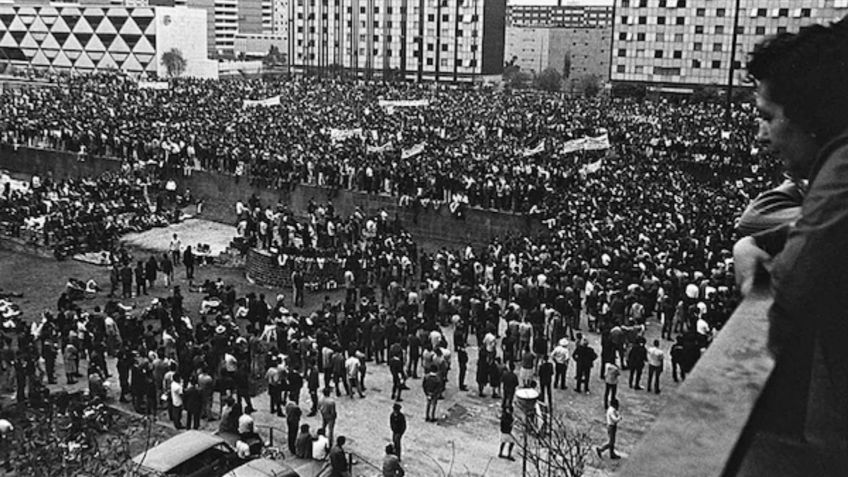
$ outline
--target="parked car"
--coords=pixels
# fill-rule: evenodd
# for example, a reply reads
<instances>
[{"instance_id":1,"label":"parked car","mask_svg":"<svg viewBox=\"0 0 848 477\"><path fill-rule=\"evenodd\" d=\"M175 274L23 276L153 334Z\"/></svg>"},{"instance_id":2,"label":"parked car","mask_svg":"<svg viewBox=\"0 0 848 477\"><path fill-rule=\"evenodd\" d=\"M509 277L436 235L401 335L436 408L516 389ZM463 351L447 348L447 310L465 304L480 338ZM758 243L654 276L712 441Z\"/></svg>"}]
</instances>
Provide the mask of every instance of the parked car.
<instances>
[{"instance_id":1,"label":"parked car","mask_svg":"<svg viewBox=\"0 0 848 477\"><path fill-rule=\"evenodd\" d=\"M195 430L188 430L134 457L133 461L138 467L137 475L147 477L224 477L299 477L298 473L286 465L269 459L246 460L239 458L225 437Z\"/></svg>"}]
</instances>

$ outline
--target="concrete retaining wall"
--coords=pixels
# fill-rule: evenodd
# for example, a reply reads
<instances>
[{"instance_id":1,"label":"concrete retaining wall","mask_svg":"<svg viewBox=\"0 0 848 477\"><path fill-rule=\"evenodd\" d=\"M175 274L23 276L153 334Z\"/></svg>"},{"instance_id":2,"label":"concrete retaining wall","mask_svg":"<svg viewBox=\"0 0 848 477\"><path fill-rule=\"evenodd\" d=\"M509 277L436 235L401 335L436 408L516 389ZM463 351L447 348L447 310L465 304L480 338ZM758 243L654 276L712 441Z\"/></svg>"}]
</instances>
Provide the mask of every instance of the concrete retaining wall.
<instances>
[{"instance_id":1,"label":"concrete retaining wall","mask_svg":"<svg viewBox=\"0 0 848 477\"><path fill-rule=\"evenodd\" d=\"M466 210L464 219L456 219L445 205L435 210L430 207L419 212L416 217L411 208L397 207L397 198L300 184L290 191L285 191L251 186L244 180L237 182L234 176L208 172L195 172L190 177L179 180L179 191L190 188L194 197L201 199L205 202L203 214L205 218L225 223L235 223L235 201L245 201L255 192L263 204L276 204L279 200L297 214L304 214L308 202L312 197L317 202L325 203L330 199L339 215L348 216L358 206L367 214L374 214L384 209L392 219L397 216L403 226L417 239L437 244L458 245L469 243L480 245L487 243L491 238L509 233L530 233L543 230L544 226L539 220L520 215L491 210L475 209ZM81 163L74 154L44 149L22 148L14 149L10 146L0 144L0 168L18 172L35 173L46 176L49 170L55 178L87 176L120 169L120 162L110 158L90 157Z\"/></svg>"}]
</instances>

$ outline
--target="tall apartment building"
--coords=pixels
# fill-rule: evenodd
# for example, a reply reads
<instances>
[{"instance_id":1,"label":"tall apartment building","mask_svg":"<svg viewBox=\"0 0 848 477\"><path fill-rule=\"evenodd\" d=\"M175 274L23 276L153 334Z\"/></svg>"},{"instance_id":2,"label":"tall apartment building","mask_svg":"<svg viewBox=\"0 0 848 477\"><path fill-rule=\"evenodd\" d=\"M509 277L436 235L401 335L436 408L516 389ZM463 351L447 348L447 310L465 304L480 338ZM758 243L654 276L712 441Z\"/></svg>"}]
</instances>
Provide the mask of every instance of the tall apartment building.
<instances>
[{"instance_id":1,"label":"tall apartment building","mask_svg":"<svg viewBox=\"0 0 848 477\"><path fill-rule=\"evenodd\" d=\"M612 22L613 6L556 5L508 5L507 10L507 26L537 26L560 27L609 27Z\"/></svg>"},{"instance_id":2,"label":"tall apartment building","mask_svg":"<svg viewBox=\"0 0 848 477\"><path fill-rule=\"evenodd\" d=\"M565 81L566 90L570 90L577 86L581 78L588 75L594 75L602 82L609 80L609 53L611 28L565 27L535 27L507 26L504 62L514 61L521 70L536 75L550 67L554 68L562 74Z\"/></svg>"},{"instance_id":3,"label":"tall apartment building","mask_svg":"<svg viewBox=\"0 0 848 477\"><path fill-rule=\"evenodd\" d=\"M611 81L616 82L632 82L655 83L662 86L691 88L696 85L727 85L731 72L734 85L743 84L745 77L744 66L749 52L766 36L786 31L795 32L805 25L836 20L848 14L848 0L619 0L614 15L611 67ZM734 25L736 18L736 50L732 51Z\"/></svg>"},{"instance_id":4,"label":"tall apartment building","mask_svg":"<svg viewBox=\"0 0 848 477\"><path fill-rule=\"evenodd\" d=\"M395 74L408 79L457 82L479 80L484 76L501 74L503 67L506 1L500 0L290 0L288 56L295 68L299 70L341 68L359 76L384 77Z\"/></svg>"}]
</instances>

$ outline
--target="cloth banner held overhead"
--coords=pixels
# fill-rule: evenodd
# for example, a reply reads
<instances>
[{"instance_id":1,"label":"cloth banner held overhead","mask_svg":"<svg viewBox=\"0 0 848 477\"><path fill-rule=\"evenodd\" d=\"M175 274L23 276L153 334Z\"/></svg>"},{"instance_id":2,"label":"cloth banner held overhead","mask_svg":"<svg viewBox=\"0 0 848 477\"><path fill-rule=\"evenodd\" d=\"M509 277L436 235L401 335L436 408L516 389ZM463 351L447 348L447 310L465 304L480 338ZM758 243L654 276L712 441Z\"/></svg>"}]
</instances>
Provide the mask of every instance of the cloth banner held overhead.
<instances>
[{"instance_id":1,"label":"cloth banner held overhead","mask_svg":"<svg viewBox=\"0 0 848 477\"><path fill-rule=\"evenodd\" d=\"M281 104L281 95L276 96L272 97L261 100L248 100L246 98L243 102L243 108L261 106L263 107L278 106Z\"/></svg>"},{"instance_id":2,"label":"cloth banner held overhead","mask_svg":"<svg viewBox=\"0 0 848 477\"><path fill-rule=\"evenodd\" d=\"M593 162L582 167L579 171L581 175L586 175L593 174L599 171L602 167L603 163L603 159Z\"/></svg>"},{"instance_id":3,"label":"cloth banner held overhead","mask_svg":"<svg viewBox=\"0 0 848 477\"><path fill-rule=\"evenodd\" d=\"M563 144L562 148L560 152L563 154L567 154L583 150L586 142L586 138L579 138L570 140Z\"/></svg>"},{"instance_id":4,"label":"cloth banner held overhead","mask_svg":"<svg viewBox=\"0 0 848 477\"><path fill-rule=\"evenodd\" d=\"M423 99L419 100L379 100L379 106L385 108L415 107L425 107L429 105L429 100Z\"/></svg>"},{"instance_id":5,"label":"cloth banner held overhead","mask_svg":"<svg viewBox=\"0 0 848 477\"><path fill-rule=\"evenodd\" d=\"M596 137L589 137L585 138L584 150L601 150L610 148L610 144L609 140L608 133L605 133Z\"/></svg>"},{"instance_id":6,"label":"cloth banner held overhead","mask_svg":"<svg viewBox=\"0 0 848 477\"><path fill-rule=\"evenodd\" d=\"M545 148L545 141L541 140L535 147L526 149L523 153L523 157L529 157L544 152Z\"/></svg>"},{"instance_id":7,"label":"cloth banner held overhead","mask_svg":"<svg viewBox=\"0 0 848 477\"><path fill-rule=\"evenodd\" d=\"M366 150L368 154L369 153L380 153L392 150L393 146L392 142L390 141L380 146L367 146Z\"/></svg>"},{"instance_id":8,"label":"cloth banner held overhead","mask_svg":"<svg viewBox=\"0 0 848 477\"><path fill-rule=\"evenodd\" d=\"M332 142L342 142L350 138L355 137L363 137L363 132L362 128L344 129L330 128L329 132L330 136Z\"/></svg>"},{"instance_id":9,"label":"cloth banner held overhead","mask_svg":"<svg viewBox=\"0 0 848 477\"><path fill-rule=\"evenodd\" d=\"M169 83L165 81L138 81L137 85L139 89L146 89L165 90L169 89Z\"/></svg>"},{"instance_id":10,"label":"cloth banner held overhead","mask_svg":"<svg viewBox=\"0 0 848 477\"><path fill-rule=\"evenodd\" d=\"M407 149L402 150L401 157L403 159L407 159L415 156L421 154L424 150L427 142L422 142L411 147Z\"/></svg>"}]
</instances>

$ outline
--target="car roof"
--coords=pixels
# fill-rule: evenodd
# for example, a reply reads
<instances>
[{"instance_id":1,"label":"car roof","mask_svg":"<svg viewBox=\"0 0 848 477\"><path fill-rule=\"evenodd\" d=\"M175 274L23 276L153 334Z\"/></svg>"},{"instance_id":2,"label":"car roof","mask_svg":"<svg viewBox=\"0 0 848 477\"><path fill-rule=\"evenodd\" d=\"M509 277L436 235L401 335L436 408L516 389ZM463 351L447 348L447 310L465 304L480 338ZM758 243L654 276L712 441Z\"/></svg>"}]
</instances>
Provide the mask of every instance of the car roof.
<instances>
[{"instance_id":1,"label":"car roof","mask_svg":"<svg viewBox=\"0 0 848 477\"><path fill-rule=\"evenodd\" d=\"M177 435L133 458L133 462L148 469L165 473L207 450L225 442L222 438L205 432L194 430L189 430Z\"/></svg>"},{"instance_id":2,"label":"car roof","mask_svg":"<svg viewBox=\"0 0 848 477\"><path fill-rule=\"evenodd\" d=\"M268 459L255 459L247 462L241 466L227 473L225 477L299 477L299 474L287 465Z\"/></svg>"}]
</instances>

